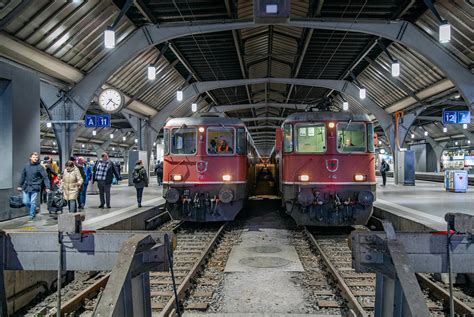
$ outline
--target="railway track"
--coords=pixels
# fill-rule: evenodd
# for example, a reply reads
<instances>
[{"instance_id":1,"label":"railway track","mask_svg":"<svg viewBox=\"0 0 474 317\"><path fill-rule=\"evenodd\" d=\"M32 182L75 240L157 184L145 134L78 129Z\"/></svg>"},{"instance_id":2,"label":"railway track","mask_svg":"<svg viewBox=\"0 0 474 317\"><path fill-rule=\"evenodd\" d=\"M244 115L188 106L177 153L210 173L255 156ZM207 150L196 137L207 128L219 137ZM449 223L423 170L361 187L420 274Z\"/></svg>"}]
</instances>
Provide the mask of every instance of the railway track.
<instances>
[{"instance_id":1,"label":"railway track","mask_svg":"<svg viewBox=\"0 0 474 317\"><path fill-rule=\"evenodd\" d=\"M347 301L349 308L353 310L356 316L373 316L375 307L375 274L371 273L356 273L352 267L351 251L348 244L348 235L320 235L314 234L307 228L305 228L305 233L308 239L320 255L333 278L336 282L341 292L342 297ZM449 294L445 289L422 274L417 274L421 286L426 298L428 307L432 316L445 316L448 310ZM470 305L474 306L474 302L472 297L461 300L455 296L455 312L461 316L474 316L474 311Z\"/></svg>"}]
</instances>

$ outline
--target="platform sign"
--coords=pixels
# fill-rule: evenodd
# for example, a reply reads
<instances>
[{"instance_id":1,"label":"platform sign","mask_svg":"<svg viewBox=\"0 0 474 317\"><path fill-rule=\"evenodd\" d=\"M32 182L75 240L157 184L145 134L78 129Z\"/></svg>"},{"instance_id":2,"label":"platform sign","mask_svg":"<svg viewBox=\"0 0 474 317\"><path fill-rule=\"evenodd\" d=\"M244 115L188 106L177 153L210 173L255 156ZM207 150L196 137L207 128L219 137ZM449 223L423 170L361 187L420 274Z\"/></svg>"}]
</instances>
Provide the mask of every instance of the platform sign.
<instances>
[{"instance_id":1,"label":"platform sign","mask_svg":"<svg viewBox=\"0 0 474 317\"><path fill-rule=\"evenodd\" d=\"M86 115L84 119L84 126L88 128L99 128L110 127L111 123L111 116L108 114L105 114L101 115Z\"/></svg>"},{"instance_id":2,"label":"platform sign","mask_svg":"<svg viewBox=\"0 0 474 317\"><path fill-rule=\"evenodd\" d=\"M110 127L111 121L111 117L109 114L105 114L103 115L97 115L97 127Z\"/></svg>"},{"instance_id":3,"label":"platform sign","mask_svg":"<svg viewBox=\"0 0 474 317\"><path fill-rule=\"evenodd\" d=\"M443 110L443 124L456 124L457 122L457 111L451 111Z\"/></svg>"},{"instance_id":4,"label":"platform sign","mask_svg":"<svg viewBox=\"0 0 474 317\"><path fill-rule=\"evenodd\" d=\"M457 120L459 124L470 124L470 111L457 111Z\"/></svg>"},{"instance_id":5,"label":"platform sign","mask_svg":"<svg viewBox=\"0 0 474 317\"><path fill-rule=\"evenodd\" d=\"M86 115L84 121L85 121L84 123L85 127L89 128L93 128L97 127L97 117L94 115Z\"/></svg>"}]
</instances>

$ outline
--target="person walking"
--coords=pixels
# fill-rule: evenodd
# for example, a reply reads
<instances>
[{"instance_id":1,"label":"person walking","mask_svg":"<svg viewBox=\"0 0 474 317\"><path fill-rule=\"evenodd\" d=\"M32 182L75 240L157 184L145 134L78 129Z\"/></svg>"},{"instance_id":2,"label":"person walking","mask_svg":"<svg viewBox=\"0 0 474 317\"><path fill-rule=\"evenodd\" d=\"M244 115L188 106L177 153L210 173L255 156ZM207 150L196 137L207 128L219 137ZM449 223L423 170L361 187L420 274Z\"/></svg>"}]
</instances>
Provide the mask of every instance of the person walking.
<instances>
[{"instance_id":1,"label":"person walking","mask_svg":"<svg viewBox=\"0 0 474 317\"><path fill-rule=\"evenodd\" d=\"M46 193L49 193L51 189L51 185L46 171L40 163L39 158L39 154L36 152L32 152L30 156L30 162L23 169L19 186L18 185L17 190L22 191L23 198L23 202L29 210L29 221L33 221L36 215L36 207L38 195L41 190L41 185L44 184Z\"/></svg>"},{"instance_id":2,"label":"person walking","mask_svg":"<svg viewBox=\"0 0 474 317\"><path fill-rule=\"evenodd\" d=\"M116 170L113 163L109 161L109 157L107 153L103 153L100 160L97 161L93 169L93 184L96 180L98 183L99 192L100 200L100 204L98 208L104 208L104 204L107 208L111 208L110 203L110 192L114 175L118 180L122 180L121 179Z\"/></svg>"},{"instance_id":3,"label":"person walking","mask_svg":"<svg viewBox=\"0 0 474 317\"><path fill-rule=\"evenodd\" d=\"M386 172L389 171L390 168L388 164L385 160L386 159L382 159L380 168L380 172L382 177L383 182L382 186L386 186Z\"/></svg>"},{"instance_id":4,"label":"person walking","mask_svg":"<svg viewBox=\"0 0 474 317\"><path fill-rule=\"evenodd\" d=\"M155 167L155 175L157 176L157 180L158 186L161 186L163 182L163 162L159 161L157 161L157 163Z\"/></svg>"},{"instance_id":5,"label":"person walking","mask_svg":"<svg viewBox=\"0 0 474 317\"><path fill-rule=\"evenodd\" d=\"M64 198L68 204L69 212L73 213L77 212L77 201L80 190L83 183L83 179L79 170L74 161L69 160L65 165L65 169L62 176L61 185L61 189L63 193Z\"/></svg>"},{"instance_id":6,"label":"person walking","mask_svg":"<svg viewBox=\"0 0 474 317\"><path fill-rule=\"evenodd\" d=\"M90 176L90 172L88 171L89 167L84 157L79 157L77 160L76 166L77 166L80 172L83 179L83 182L81 187L79 191L78 200L78 206L79 210L83 210L85 206L86 200L87 190Z\"/></svg>"},{"instance_id":7,"label":"person walking","mask_svg":"<svg viewBox=\"0 0 474 317\"><path fill-rule=\"evenodd\" d=\"M148 187L148 177L147 172L144 167L143 164L142 160L138 160L135 165L135 167L133 173L133 182L136 189L138 207L142 207L141 203L142 201L144 187Z\"/></svg>"},{"instance_id":8,"label":"person walking","mask_svg":"<svg viewBox=\"0 0 474 317\"><path fill-rule=\"evenodd\" d=\"M50 183L51 189L53 189L53 182L54 178L58 176L58 175L52 166L52 160L49 156L45 156L42 163L41 164L44 168L45 169ZM49 195L46 193L44 183L41 188L40 203L47 203Z\"/></svg>"}]
</instances>

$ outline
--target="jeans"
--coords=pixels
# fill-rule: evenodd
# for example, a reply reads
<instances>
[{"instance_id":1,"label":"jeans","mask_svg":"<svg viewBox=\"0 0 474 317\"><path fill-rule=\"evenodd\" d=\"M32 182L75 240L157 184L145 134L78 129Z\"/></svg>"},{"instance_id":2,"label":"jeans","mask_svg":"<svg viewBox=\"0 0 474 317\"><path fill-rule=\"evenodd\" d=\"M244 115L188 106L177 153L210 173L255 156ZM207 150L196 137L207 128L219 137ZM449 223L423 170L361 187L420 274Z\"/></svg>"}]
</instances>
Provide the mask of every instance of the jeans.
<instances>
[{"instance_id":1,"label":"jeans","mask_svg":"<svg viewBox=\"0 0 474 317\"><path fill-rule=\"evenodd\" d=\"M68 205L69 213L76 213L77 211L77 202L74 198L74 200L68 200Z\"/></svg>"},{"instance_id":2,"label":"jeans","mask_svg":"<svg viewBox=\"0 0 474 317\"><path fill-rule=\"evenodd\" d=\"M23 202L29 210L29 215L30 219L33 219L34 218L36 214L36 210L37 198L39 193L37 192L24 192L23 190Z\"/></svg>"},{"instance_id":3,"label":"jeans","mask_svg":"<svg viewBox=\"0 0 474 317\"><path fill-rule=\"evenodd\" d=\"M98 184L100 200L100 206L104 206L105 202L107 207L110 207L110 198L111 184L106 184L105 181L100 181L99 179Z\"/></svg>"},{"instance_id":4,"label":"jeans","mask_svg":"<svg viewBox=\"0 0 474 317\"><path fill-rule=\"evenodd\" d=\"M162 184L162 176L158 175L157 176L157 180L158 186L161 186Z\"/></svg>"},{"instance_id":5,"label":"jeans","mask_svg":"<svg viewBox=\"0 0 474 317\"><path fill-rule=\"evenodd\" d=\"M137 198L137 202L140 206L141 205L143 194L144 188L136 188Z\"/></svg>"},{"instance_id":6,"label":"jeans","mask_svg":"<svg viewBox=\"0 0 474 317\"><path fill-rule=\"evenodd\" d=\"M80 208L84 208L86 202L87 190L88 184L84 184L82 189L80 193L79 192L78 200L79 206Z\"/></svg>"},{"instance_id":7,"label":"jeans","mask_svg":"<svg viewBox=\"0 0 474 317\"><path fill-rule=\"evenodd\" d=\"M383 172L381 174L383 182L384 187L386 184L386 174L387 173Z\"/></svg>"}]
</instances>

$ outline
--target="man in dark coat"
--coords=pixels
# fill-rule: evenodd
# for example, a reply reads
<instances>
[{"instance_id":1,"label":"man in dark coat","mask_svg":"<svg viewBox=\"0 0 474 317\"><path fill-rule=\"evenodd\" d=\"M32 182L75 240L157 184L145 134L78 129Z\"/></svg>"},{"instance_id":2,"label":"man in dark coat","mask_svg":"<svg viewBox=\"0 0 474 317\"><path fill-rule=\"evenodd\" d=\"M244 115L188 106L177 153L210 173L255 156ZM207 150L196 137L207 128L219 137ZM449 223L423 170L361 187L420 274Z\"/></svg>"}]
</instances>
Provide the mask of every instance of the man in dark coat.
<instances>
[{"instance_id":1,"label":"man in dark coat","mask_svg":"<svg viewBox=\"0 0 474 317\"><path fill-rule=\"evenodd\" d=\"M163 162L159 161L158 161L155 167L155 175L157 176L157 180L158 186L161 186L163 181Z\"/></svg>"},{"instance_id":2,"label":"man in dark coat","mask_svg":"<svg viewBox=\"0 0 474 317\"><path fill-rule=\"evenodd\" d=\"M390 170L388 163L384 160L386 159L382 159L380 169L380 171L382 178L383 183L382 186L386 186L386 172Z\"/></svg>"},{"instance_id":3,"label":"man in dark coat","mask_svg":"<svg viewBox=\"0 0 474 317\"><path fill-rule=\"evenodd\" d=\"M29 220L31 221L35 218L36 214L36 210L37 198L41 190L41 185L44 184L46 192L49 193L51 188L51 185L47 173L45 169L40 163L39 159L39 155L36 151L30 154L30 163L25 166L22 172L21 177L20 183L17 189L23 192L23 202L29 210Z\"/></svg>"},{"instance_id":4,"label":"man in dark coat","mask_svg":"<svg viewBox=\"0 0 474 317\"><path fill-rule=\"evenodd\" d=\"M105 204L107 208L111 208L110 203L110 193L111 187L113 180L114 175L117 180L122 180L120 176L117 172L114 166L113 162L110 161L107 153L103 153L101 157L102 159L96 162L93 171L93 183L97 180L98 184L100 199L100 204L98 208L104 208Z\"/></svg>"}]
</instances>

